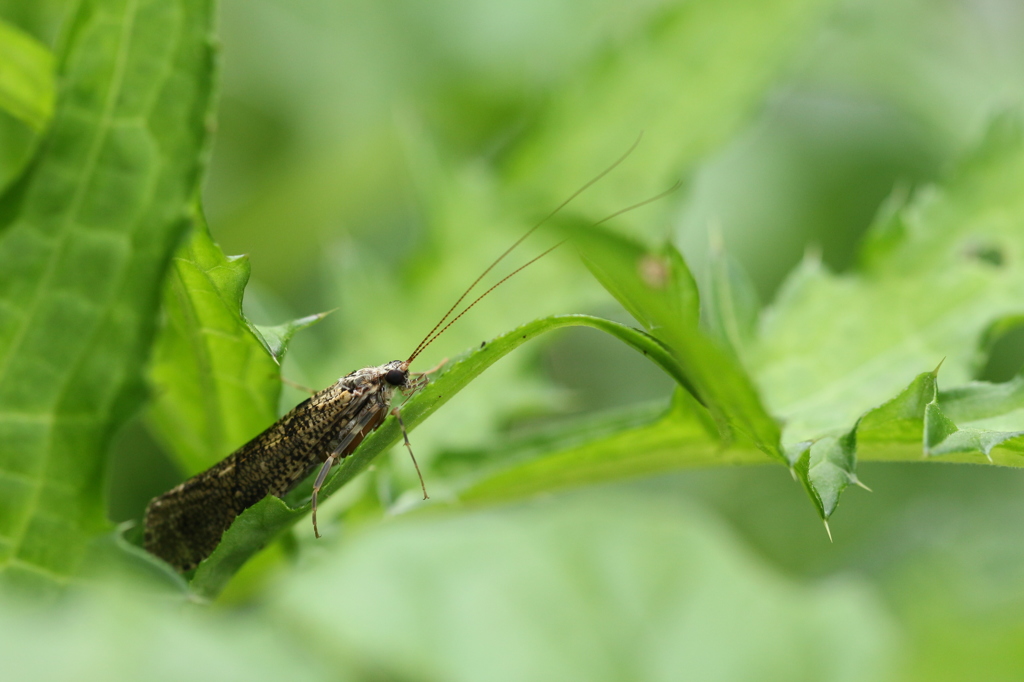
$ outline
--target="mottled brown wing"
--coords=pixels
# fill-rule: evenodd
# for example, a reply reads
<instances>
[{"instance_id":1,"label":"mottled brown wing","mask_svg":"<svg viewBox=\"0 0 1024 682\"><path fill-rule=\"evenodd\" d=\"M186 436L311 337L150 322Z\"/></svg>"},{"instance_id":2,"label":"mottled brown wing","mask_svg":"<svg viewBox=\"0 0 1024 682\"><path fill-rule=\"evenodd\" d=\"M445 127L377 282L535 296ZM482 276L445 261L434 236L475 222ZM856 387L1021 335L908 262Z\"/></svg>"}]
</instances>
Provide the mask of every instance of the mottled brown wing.
<instances>
[{"instance_id":1,"label":"mottled brown wing","mask_svg":"<svg viewBox=\"0 0 1024 682\"><path fill-rule=\"evenodd\" d=\"M182 571L190 570L213 552L224 532L241 512L269 494L282 495L302 481L306 475L329 455L347 424L369 404L378 409L375 392L348 385L343 380L317 393L224 460L150 502L145 513L145 548ZM358 441L370 430L363 429Z\"/></svg>"},{"instance_id":2,"label":"mottled brown wing","mask_svg":"<svg viewBox=\"0 0 1024 682\"><path fill-rule=\"evenodd\" d=\"M223 478L232 474L234 455L153 500L147 507L145 515L145 548L183 572L193 569L216 548L224 531L239 514L234 502L234 490Z\"/></svg>"}]
</instances>

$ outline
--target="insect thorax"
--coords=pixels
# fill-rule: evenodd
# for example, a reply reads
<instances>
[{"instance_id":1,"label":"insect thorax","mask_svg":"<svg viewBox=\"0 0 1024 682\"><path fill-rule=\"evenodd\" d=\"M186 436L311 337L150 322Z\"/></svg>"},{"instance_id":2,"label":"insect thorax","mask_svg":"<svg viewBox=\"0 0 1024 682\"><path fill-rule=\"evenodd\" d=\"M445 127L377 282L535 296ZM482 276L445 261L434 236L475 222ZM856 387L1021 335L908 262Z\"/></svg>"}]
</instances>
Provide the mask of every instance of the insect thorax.
<instances>
[{"instance_id":1,"label":"insect thorax","mask_svg":"<svg viewBox=\"0 0 1024 682\"><path fill-rule=\"evenodd\" d=\"M407 386L409 376L406 363L399 360L395 360L379 366L366 367L355 371L339 379L336 386L345 390L353 391L357 394L377 390L383 393L389 401L393 394L395 388L403 389Z\"/></svg>"}]
</instances>

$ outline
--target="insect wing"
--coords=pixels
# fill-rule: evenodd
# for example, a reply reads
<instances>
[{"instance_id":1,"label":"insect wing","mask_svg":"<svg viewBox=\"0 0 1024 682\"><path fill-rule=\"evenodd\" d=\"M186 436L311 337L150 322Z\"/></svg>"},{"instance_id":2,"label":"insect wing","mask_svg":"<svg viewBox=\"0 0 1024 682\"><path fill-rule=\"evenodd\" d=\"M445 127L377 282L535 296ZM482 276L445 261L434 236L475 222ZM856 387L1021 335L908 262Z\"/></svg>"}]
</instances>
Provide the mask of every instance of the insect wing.
<instances>
[{"instance_id":1,"label":"insect wing","mask_svg":"<svg viewBox=\"0 0 1024 682\"><path fill-rule=\"evenodd\" d=\"M151 501L146 510L145 521L145 548L182 571L190 570L215 549L224 531L237 515L234 504L234 491L223 482L224 477L231 475L235 457L231 457Z\"/></svg>"},{"instance_id":2,"label":"insect wing","mask_svg":"<svg viewBox=\"0 0 1024 682\"><path fill-rule=\"evenodd\" d=\"M151 501L145 513L145 548L182 571L191 570L215 549L225 531L240 513L269 494L283 495L308 476L337 445L333 444L347 428L359 423L357 416L375 397L373 393L335 384L300 404L281 419L224 460ZM365 434L368 429L358 428L353 435ZM350 440L346 447L354 448L359 443Z\"/></svg>"}]
</instances>

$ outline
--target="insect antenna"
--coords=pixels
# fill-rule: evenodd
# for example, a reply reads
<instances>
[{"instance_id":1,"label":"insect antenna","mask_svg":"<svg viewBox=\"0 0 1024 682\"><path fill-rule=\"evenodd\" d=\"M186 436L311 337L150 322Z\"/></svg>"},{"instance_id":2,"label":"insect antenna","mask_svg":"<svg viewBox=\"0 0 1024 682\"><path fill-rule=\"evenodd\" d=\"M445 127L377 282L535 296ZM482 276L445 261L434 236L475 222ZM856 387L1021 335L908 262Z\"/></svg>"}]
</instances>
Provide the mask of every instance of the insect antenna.
<instances>
[{"instance_id":1,"label":"insect antenna","mask_svg":"<svg viewBox=\"0 0 1024 682\"><path fill-rule=\"evenodd\" d=\"M479 296L468 305L435 334L427 339L421 345L406 362L411 363L415 358L420 353L473 307L494 290L509 279L527 267L565 243L566 240L563 240L543 252L509 274L496 283Z\"/></svg>"},{"instance_id":2,"label":"insect antenna","mask_svg":"<svg viewBox=\"0 0 1024 682\"><path fill-rule=\"evenodd\" d=\"M428 346L485 297L515 275L561 246L569 240L565 239L557 243L504 277L480 295L463 309L442 328L425 339L413 354L406 362L410 363ZM591 224L591 227L595 227L623 214L657 201L677 191L682 185L681 179L667 190L609 215L602 219Z\"/></svg>"},{"instance_id":3,"label":"insect antenna","mask_svg":"<svg viewBox=\"0 0 1024 682\"><path fill-rule=\"evenodd\" d=\"M659 200L673 193L682 187L683 181L678 179L670 188L660 193L642 201L625 208L619 210L592 224L591 227L595 227L600 225L619 216Z\"/></svg>"},{"instance_id":4,"label":"insect antenna","mask_svg":"<svg viewBox=\"0 0 1024 682\"><path fill-rule=\"evenodd\" d=\"M610 165L578 189L554 209L535 224L499 256L476 278L438 322L435 326L423 339L413 352L407 362L411 362L425 347L435 333L461 303L489 272L534 232L543 225L583 192L608 174L629 157L639 144L643 136L642 131L627 151Z\"/></svg>"}]
</instances>

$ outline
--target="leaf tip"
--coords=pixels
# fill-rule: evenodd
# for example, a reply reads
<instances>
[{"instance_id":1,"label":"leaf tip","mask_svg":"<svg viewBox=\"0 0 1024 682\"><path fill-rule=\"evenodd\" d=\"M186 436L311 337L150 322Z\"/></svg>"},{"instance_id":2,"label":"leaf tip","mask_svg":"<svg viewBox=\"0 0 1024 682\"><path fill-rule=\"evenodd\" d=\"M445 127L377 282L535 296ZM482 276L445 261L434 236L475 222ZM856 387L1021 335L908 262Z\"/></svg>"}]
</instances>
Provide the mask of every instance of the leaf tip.
<instances>
[{"instance_id":1,"label":"leaf tip","mask_svg":"<svg viewBox=\"0 0 1024 682\"><path fill-rule=\"evenodd\" d=\"M850 474L850 482L860 487L869 492L873 492L873 490L861 481L859 479L855 474Z\"/></svg>"},{"instance_id":2,"label":"leaf tip","mask_svg":"<svg viewBox=\"0 0 1024 682\"><path fill-rule=\"evenodd\" d=\"M829 539L830 543L834 543L833 537L830 528L829 524L827 519L823 519L823 523Z\"/></svg>"}]
</instances>

